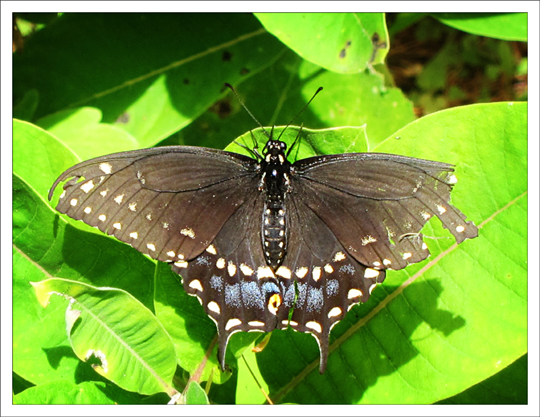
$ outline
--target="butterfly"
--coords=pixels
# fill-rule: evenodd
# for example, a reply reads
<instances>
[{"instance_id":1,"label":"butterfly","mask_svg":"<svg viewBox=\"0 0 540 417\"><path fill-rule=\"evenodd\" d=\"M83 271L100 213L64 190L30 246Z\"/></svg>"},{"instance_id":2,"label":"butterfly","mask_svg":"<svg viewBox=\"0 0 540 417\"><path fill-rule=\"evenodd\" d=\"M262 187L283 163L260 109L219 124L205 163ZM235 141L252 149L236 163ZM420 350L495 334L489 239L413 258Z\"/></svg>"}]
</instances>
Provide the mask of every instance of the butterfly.
<instances>
[{"instance_id":1,"label":"butterfly","mask_svg":"<svg viewBox=\"0 0 540 417\"><path fill-rule=\"evenodd\" d=\"M300 139L302 129L289 149L272 128L262 151L256 146L248 149L250 156L215 149L187 146L168 146L117 153L81 162L62 173L49 191L49 201L59 183L65 183L56 210L97 228L157 260L166 262L181 276L185 292L196 297L217 327L219 342L218 361L225 370L225 354L230 335L242 331L268 332L289 328L314 335L320 350L320 373L326 369L330 331L354 305L368 300L373 289L385 279L386 269L398 270L427 258L430 253L419 231L433 217L438 217L459 243L478 235L477 227L450 203L450 193L456 181L451 164L381 153L353 153L315 156L290 162L290 154Z\"/></svg>"}]
</instances>

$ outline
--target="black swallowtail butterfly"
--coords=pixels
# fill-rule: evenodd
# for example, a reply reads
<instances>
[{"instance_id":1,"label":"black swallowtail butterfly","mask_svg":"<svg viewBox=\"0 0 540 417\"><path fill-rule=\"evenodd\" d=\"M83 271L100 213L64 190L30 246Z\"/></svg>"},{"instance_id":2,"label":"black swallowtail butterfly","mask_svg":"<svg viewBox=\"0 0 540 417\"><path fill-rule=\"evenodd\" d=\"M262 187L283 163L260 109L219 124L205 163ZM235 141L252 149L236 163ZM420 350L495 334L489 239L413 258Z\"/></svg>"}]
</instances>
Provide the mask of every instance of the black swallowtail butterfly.
<instances>
[{"instance_id":1,"label":"black swallowtail butterfly","mask_svg":"<svg viewBox=\"0 0 540 417\"><path fill-rule=\"evenodd\" d=\"M273 128L261 155L255 147L251 157L220 150L187 146L160 147L112 154L80 163L64 172L55 182L49 194L49 200L60 182L67 181L57 207L60 212L94 226L158 260L170 263L174 271L181 275L186 292L197 297L211 319L216 323L219 336L219 362L224 370L226 346L231 335L239 331L269 331L288 328L314 335L320 349L320 373L325 371L330 331L356 303L367 301L374 286L384 280L386 269L398 270L427 258L430 253L419 232L430 217L437 216L459 243L478 234L477 227L450 203L450 192L455 181L452 165L389 154L361 153L315 156L290 163L285 142L272 138Z\"/></svg>"}]
</instances>

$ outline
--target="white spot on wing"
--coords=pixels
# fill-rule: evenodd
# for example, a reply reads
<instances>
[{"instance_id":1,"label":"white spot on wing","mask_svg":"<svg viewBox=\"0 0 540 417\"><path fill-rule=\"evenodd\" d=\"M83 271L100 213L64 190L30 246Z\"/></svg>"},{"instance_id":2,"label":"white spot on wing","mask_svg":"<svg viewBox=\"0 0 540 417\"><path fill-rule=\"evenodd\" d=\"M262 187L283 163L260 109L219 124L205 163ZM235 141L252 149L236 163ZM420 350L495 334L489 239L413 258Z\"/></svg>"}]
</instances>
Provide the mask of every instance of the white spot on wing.
<instances>
[{"instance_id":1,"label":"white spot on wing","mask_svg":"<svg viewBox=\"0 0 540 417\"><path fill-rule=\"evenodd\" d=\"M118 229L116 230L121 230L122 227L120 222L117 222L113 224L113 228Z\"/></svg>"},{"instance_id":2,"label":"white spot on wing","mask_svg":"<svg viewBox=\"0 0 540 417\"><path fill-rule=\"evenodd\" d=\"M109 174L111 174L112 170L112 166L110 163L106 162L99 164L99 169L104 173L108 175Z\"/></svg>"},{"instance_id":3,"label":"white spot on wing","mask_svg":"<svg viewBox=\"0 0 540 417\"><path fill-rule=\"evenodd\" d=\"M370 268L366 268L365 272L364 273L364 277L370 279L375 278L379 276L380 272L374 269Z\"/></svg>"},{"instance_id":4,"label":"white spot on wing","mask_svg":"<svg viewBox=\"0 0 540 417\"><path fill-rule=\"evenodd\" d=\"M346 259L346 255L343 252L339 251L334 255L333 262L338 262L343 260Z\"/></svg>"},{"instance_id":5,"label":"white spot on wing","mask_svg":"<svg viewBox=\"0 0 540 417\"><path fill-rule=\"evenodd\" d=\"M335 307L331 309L328 314L328 318L330 318L338 316L342 314L342 309L339 307Z\"/></svg>"},{"instance_id":6,"label":"white spot on wing","mask_svg":"<svg viewBox=\"0 0 540 417\"><path fill-rule=\"evenodd\" d=\"M199 280L195 279L189 283L189 287L197 290L201 292L203 292L203 288L201 283Z\"/></svg>"},{"instance_id":7,"label":"white spot on wing","mask_svg":"<svg viewBox=\"0 0 540 417\"><path fill-rule=\"evenodd\" d=\"M261 321L252 321L248 322L248 325L254 327L264 327L265 325L265 323Z\"/></svg>"},{"instance_id":8,"label":"white spot on wing","mask_svg":"<svg viewBox=\"0 0 540 417\"><path fill-rule=\"evenodd\" d=\"M86 207L84 210L84 211L86 214L90 214L92 210L91 207Z\"/></svg>"},{"instance_id":9,"label":"white spot on wing","mask_svg":"<svg viewBox=\"0 0 540 417\"><path fill-rule=\"evenodd\" d=\"M447 182L449 184L456 184L458 182L457 177L453 174L452 174L448 177Z\"/></svg>"},{"instance_id":10,"label":"white spot on wing","mask_svg":"<svg viewBox=\"0 0 540 417\"><path fill-rule=\"evenodd\" d=\"M242 324L242 322L240 319L236 318L231 318L233 319L229 319L225 327L226 332L227 331L234 327L235 327Z\"/></svg>"},{"instance_id":11,"label":"white spot on wing","mask_svg":"<svg viewBox=\"0 0 540 417\"><path fill-rule=\"evenodd\" d=\"M64 189L59 198L61 199L65 197L66 193L66 189L65 191Z\"/></svg>"},{"instance_id":12,"label":"white spot on wing","mask_svg":"<svg viewBox=\"0 0 540 417\"><path fill-rule=\"evenodd\" d=\"M102 214L98 216L98 219L103 222L106 220L107 216L104 214Z\"/></svg>"},{"instance_id":13,"label":"white spot on wing","mask_svg":"<svg viewBox=\"0 0 540 417\"><path fill-rule=\"evenodd\" d=\"M206 249L206 251L214 255L217 255L217 252L215 247L213 246L215 245L209 245Z\"/></svg>"},{"instance_id":14,"label":"white spot on wing","mask_svg":"<svg viewBox=\"0 0 540 417\"><path fill-rule=\"evenodd\" d=\"M195 232L190 228L185 228L180 231L180 233L183 235L188 237L192 239L195 239Z\"/></svg>"},{"instance_id":15,"label":"white spot on wing","mask_svg":"<svg viewBox=\"0 0 540 417\"><path fill-rule=\"evenodd\" d=\"M431 214L425 211L421 211L421 213L420 213L422 217L425 221L429 220L431 218Z\"/></svg>"},{"instance_id":16,"label":"white spot on wing","mask_svg":"<svg viewBox=\"0 0 540 417\"><path fill-rule=\"evenodd\" d=\"M273 272L271 268L268 266L260 266L257 270L257 277L258 279L269 278L273 278L275 277Z\"/></svg>"},{"instance_id":17,"label":"white spot on wing","mask_svg":"<svg viewBox=\"0 0 540 417\"><path fill-rule=\"evenodd\" d=\"M314 266L312 273L312 277L314 281L318 281L321 277L322 274L321 267L317 267L319 266L315 267Z\"/></svg>"},{"instance_id":18,"label":"white spot on wing","mask_svg":"<svg viewBox=\"0 0 540 417\"><path fill-rule=\"evenodd\" d=\"M324 266L324 270L329 274L333 273L334 271L333 267L329 264L327 264Z\"/></svg>"},{"instance_id":19,"label":"white spot on wing","mask_svg":"<svg viewBox=\"0 0 540 417\"><path fill-rule=\"evenodd\" d=\"M305 277L307 274L309 270L307 267L300 267L296 269L295 274L297 277L301 279Z\"/></svg>"},{"instance_id":20,"label":"white spot on wing","mask_svg":"<svg viewBox=\"0 0 540 417\"><path fill-rule=\"evenodd\" d=\"M167 254L169 257L175 257L176 255L174 251L168 251Z\"/></svg>"},{"instance_id":21,"label":"white spot on wing","mask_svg":"<svg viewBox=\"0 0 540 417\"><path fill-rule=\"evenodd\" d=\"M240 269L244 275L249 276L253 275L254 271L253 269L244 263L243 262L240 266Z\"/></svg>"},{"instance_id":22,"label":"white spot on wing","mask_svg":"<svg viewBox=\"0 0 540 417\"><path fill-rule=\"evenodd\" d=\"M80 188L83 192L87 193L90 191L94 188L94 185L93 180L90 180L80 186Z\"/></svg>"},{"instance_id":23,"label":"white spot on wing","mask_svg":"<svg viewBox=\"0 0 540 417\"><path fill-rule=\"evenodd\" d=\"M322 327L319 322L313 321L308 321L305 326L319 333L322 333Z\"/></svg>"},{"instance_id":24,"label":"white spot on wing","mask_svg":"<svg viewBox=\"0 0 540 417\"><path fill-rule=\"evenodd\" d=\"M152 243L147 243L147 245L146 245L148 249L150 249L152 251L156 251L156 248L154 244Z\"/></svg>"},{"instance_id":25,"label":"white spot on wing","mask_svg":"<svg viewBox=\"0 0 540 417\"><path fill-rule=\"evenodd\" d=\"M219 258L216 262L216 267L219 269L224 269L226 265L226 262L224 258Z\"/></svg>"},{"instance_id":26,"label":"white spot on wing","mask_svg":"<svg viewBox=\"0 0 540 417\"><path fill-rule=\"evenodd\" d=\"M178 262L173 262L175 263L173 264L179 268L187 268L188 266L188 262L186 261L176 261Z\"/></svg>"},{"instance_id":27,"label":"white spot on wing","mask_svg":"<svg viewBox=\"0 0 540 417\"><path fill-rule=\"evenodd\" d=\"M290 269L288 267L284 266L281 266L277 269L276 274L276 275L280 276L286 279L290 279L292 275L292 273Z\"/></svg>"},{"instance_id":28,"label":"white spot on wing","mask_svg":"<svg viewBox=\"0 0 540 417\"><path fill-rule=\"evenodd\" d=\"M136 211L137 203L135 202L130 202L128 206L129 210L133 211L134 212Z\"/></svg>"},{"instance_id":29,"label":"white spot on wing","mask_svg":"<svg viewBox=\"0 0 540 417\"><path fill-rule=\"evenodd\" d=\"M131 232L129 235L130 237L134 239L138 239L138 232Z\"/></svg>"},{"instance_id":30,"label":"white spot on wing","mask_svg":"<svg viewBox=\"0 0 540 417\"><path fill-rule=\"evenodd\" d=\"M441 205L438 205L436 206L439 213L440 214L442 215L443 214L447 211L445 207Z\"/></svg>"},{"instance_id":31,"label":"white spot on wing","mask_svg":"<svg viewBox=\"0 0 540 417\"><path fill-rule=\"evenodd\" d=\"M348 299L352 299L361 297L363 294L361 290L355 288L351 288L348 292L347 297Z\"/></svg>"},{"instance_id":32,"label":"white spot on wing","mask_svg":"<svg viewBox=\"0 0 540 417\"><path fill-rule=\"evenodd\" d=\"M459 233L461 233L465 231L465 227L462 225L460 225L456 227L456 231Z\"/></svg>"},{"instance_id":33,"label":"white spot on wing","mask_svg":"<svg viewBox=\"0 0 540 417\"><path fill-rule=\"evenodd\" d=\"M363 237L361 241L361 242L363 246L365 246L371 243L377 242L377 239L370 235Z\"/></svg>"},{"instance_id":34,"label":"white spot on wing","mask_svg":"<svg viewBox=\"0 0 540 417\"><path fill-rule=\"evenodd\" d=\"M70 203L71 206L76 206L78 202L78 200L74 198L74 199L71 200Z\"/></svg>"},{"instance_id":35,"label":"white spot on wing","mask_svg":"<svg viewBox=\"0 0 540 417\"><path fill-rule=\"evenodd\" d=\"M229 261L228 264L227 269L230 276L232 277L236 274L237 268L235 264L231 261Z\"/></svg>"},{"instance_id":36,"label":"white spot on wing","mask_svg":"<svg viewBox=\"0 0 540 417\"><path fill-rule=\"evenodd\" d=\"M387 259L383 259L383 264L386 266L392 265L390 264L392 263L391 260Z\"/></svg>"},{"instance_id":37,"label":"white spot on wing","mask_svg":"<svg viewBox=\"0 0 540 417\"><path fill-rule=\"evenodd\" d=\"M214 301L212 301L208 303L207 306L209 310L215 313L220 314L220 308L218 304Z\"/></svg>"},{"instance_id":38,"label":"white spot on wing","mask_svg":"<svg viewBox=\"0 0 540 417\"><path fill-rule=\"evenodd\" d=\"M100 194L102 197L106 197L107 193L108 193L108 189L106 190L104 190L100 192Z\"/></svg>"},{"instance_id":39,"label":"white spot on wing","mask_svg":"<svg viewBox=\"0 0 540 417\"><path fill-rule=\"evenodd\" d=\"M403 253L402 257L404 260L408 259L412 257L412 253L408 252L404 252L406 253Z\"/></svg>"},{"instance_id":40,"label":"white spot on wing","mask_svg":"<svg viewBox=\"0 0 540 417\"><path fill-rule=\"evenodd\" d=\"M117 196L114 199L115 202L120 205L122 202L125 194L121 194Z\"/></svg>"}]
</instances>

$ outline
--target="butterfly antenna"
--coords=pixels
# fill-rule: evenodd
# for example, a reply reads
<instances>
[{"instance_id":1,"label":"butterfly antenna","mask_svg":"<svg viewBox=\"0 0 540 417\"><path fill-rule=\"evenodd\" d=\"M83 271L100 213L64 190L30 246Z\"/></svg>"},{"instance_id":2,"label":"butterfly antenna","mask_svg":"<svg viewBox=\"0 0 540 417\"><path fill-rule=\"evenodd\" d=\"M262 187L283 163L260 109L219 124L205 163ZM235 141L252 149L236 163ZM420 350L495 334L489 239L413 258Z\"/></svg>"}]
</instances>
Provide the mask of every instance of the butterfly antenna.
<instances>
[{"instance_id":1,"label":"butterfly antenna","mask_svg":"<svg viewBox=\"0 0 540 417\"><path fill-rule=\"evenodd\" d=\"M260 126L268 138L271 138L271 135L269 135L262 125L255 117L245 105L240 98L238 94L232 86L232 85L228 83L224 83L224 85L232 91L241 105L255 122Z\"/></svg>"},{"instance_id":2,"label":"butterfly antenna","mask_svg":"<svg viewBox=\"0 0 540 417\"><path fill-rule=\"evenodd\" d=\"M288 127L292 124L294 120L296 120L299 115L306 109L313 100L318 93L323 90L323 87L319 87L312 97L311 98L298 113L286 126L282 131L279 136L277 140L279 140L281 136Z\"/></svg>"}]
</instances>

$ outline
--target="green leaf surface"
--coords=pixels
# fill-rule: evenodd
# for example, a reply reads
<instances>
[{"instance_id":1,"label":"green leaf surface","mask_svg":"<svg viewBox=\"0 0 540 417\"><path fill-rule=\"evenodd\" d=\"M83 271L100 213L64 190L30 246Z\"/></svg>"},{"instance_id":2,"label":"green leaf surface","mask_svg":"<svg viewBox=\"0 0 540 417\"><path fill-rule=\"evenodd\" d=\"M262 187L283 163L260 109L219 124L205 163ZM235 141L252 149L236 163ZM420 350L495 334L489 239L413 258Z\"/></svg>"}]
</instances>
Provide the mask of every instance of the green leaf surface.
<instances>
[{"instance_id":1,"label":"green leaf surface","mask_svg":"<svg viewBox=\"0 0 540 417\"><path fill-rule=\"evenodd\" d=\"M13 403L17 405L60 405L77 404L75 405L92 404L112 405L116 403L108 397L104 390L106 384L102 382L81 382L79 385L73 382L59 380L46 383L30 388L14 396Z\"/></svg>"},{"instance_id":2,"label":"green leaf surface","mask_svg":"<svg viewBox=\"0 0 540 417\"><path fill-rule=\"evenodd\" d=\"M38 120L36 124L46 130L51 134L58 138L68 147L75 152L82 161L106 154L118 152L138 147L138 141L123 129L117 126L101 123L101 112L98 108L84 107L76 109L61 111L44 117Z\"/></svg>"},{"instance_id":3,"label":"green leaf surface","mask_svg":"<svg viewBox=\"0 0 540 417\"><path fill-rule=\"evenodd\" d=\"M358 73L363 71L369 66L374 64L383 63L389 48L389 39L385 22L384 14L380 13L255 13L257 17L268 31L274 35L303 58L331 71L342 73Z\"/></svg>"},{"instance_id":4,"label":"green leaf surface","mask_svg":"<svg viewBox=\"0 0 540 417\"><path fill-rule=\"evenodd\" d=\"M66 151L64 146L60 143L49 133L39 127L27 122L13 119L13 172L23 178L44 200L56 176L59 169L66 169L80 161L71 153Z\"/></svg>"},{"instance_id":5,"label":"green leaf surface","mask_svg":"<svg viewBox=\"0 0 540 417\"><path fill-rule=\"evenodd\" d=\"M466 32L477 35L490 37L498 39L520 41L527 42L527 13L441 13L430 15L447 25Z\"/></svg>"},{"instance_id":6,"label":"green leaf surface","mask_svg":"<svg viewBox=\"0 0 540 417\"><path fill-rule=\"evenodd\" d=\"M47 311L40 307L29 281L35 282L55 276L84 281L95 284L127 289L142 302L151 307L153 263L127 246L100 235L84 231L69 225L56 214L46 202L46 194L58 172L50 171L61 169L63 165L70 162L63 159L63 148L57 144L53 138L40 129L25 122L14 121L14 171L18 173L13 176L13 369L27 381L37 384L56 379L64 379L76 382L80 362L74 354L65 335L64 312L65 308L60 301L53 300ZM26 161L21 156L25 151L27 156Z\"/></svg>"},{"instance_id":7,"label":"green leaf surface","mask_svg":"<svg viewBox=\"0 0 540 417\"><path fill-rule=\"evenodd\" d=\"M318 372L319 351L312 336L286 331L274 331L267 348L257 356L258 371L269 387L269 396L273 402L312 403L432 403L454 395L498 373L527 352L527 118L527 103L492 103L451 109L430 115L410 124L379 145L373 150L455 163L458 182L452 194L452 202L480 227L479 237L458 246L437 221L431 221L424 231L432 255L428 260L398 272L390 271L384 284L374 292L369 302L354 308L332 332L328 369L322 376Z\"/></svg>"},{"instance_id":8,"label":"green leaf surface","mask_svg":"<svg viewBox=\"0 0 540 417\"><path fill-rule=\"evenodd\" d=\"M133 297L124 291L110 288L98 288L69 280L54 278L32 284L41 305L46 307L52 294L66 298L69 302L66 312L66 328L71 345L77 356L85 362L91 360L93 368L101 375L127 390L149 395L159 392L167 392L171 397L174 393L171 383L176 367L176 357L170 337L152 313Z\"/></svg>"},{"instance_id":9,"label":"green leaf surface","mask_svg":"<svg viewBox=\"0 0 540 417\"><path fill-rule=\"evenodd\" d=\"M370 146L375 146L396 131L415 119L412 104L399 89L384 85L377 74L364 73L356 74L340 74L327 71L289 52L273 65L243 83L236 89L242 100L258 120L265 126L284 125L294 120L293 124L299 124L311 128L328 128L338 126L360 126L366 123ZM230 94L214 107L229 109L228 113L219 116L213 108L205 113L191 124L165 143L169 145L180 144L215 147L223 149L233 139L256 127L256 124L238 102L234 95ZM324 88L305 110L299 116L298 114L320 86ZM261 85L266 87L261 94ZM271 84L266 83L268 79L272 80Z\"/></svg>"},{"instance_id":10,"label":"green leaf surface","mask_svg":"<svg viewBox=\"0 0 540 417\"><path fill-rule=\"evenodd\" d=\"M403 271L389 273L385 284L375 291L369 303L354 308L332 332L333 345L327 373L320 377L317 371L319 352L311 335L282 331L273 332L268 347L257 356L256 365L273 402L358 402L369 403L434 402L454 395L497 373L526 352L526 284L525 280L526 232L523 228L526 208L526 103L499 103L464 107L436 113L412 123L374 148L368 146L365 128L304 129L301 142L291 155L294 160L314 154L374 150L455 163L459 181L453 192L453 203L480 226L480 237L456 246L451 239L426 239L433 256L424 263L411 266ZM186 369L197 369L215 363L214 347L215 328L195 299L184 294L178 279L166 265L160 265L156 274L155 308L157 317L171 334L178 356L186 355ZM60 245L71 256L76 253L71 242L87 242L90 234L102 251L101 256L124 249L134 257L116 257L113 263L86 252L78 259L95 265L92 269L84 268L77 279L94 284L113 264L127 281L124 289L133 294L144 280L135 275L149 260L127 246L109 238L77 230L61 222L54 245ZM16 187L14 213L15 237L27 247L31 241L37 254L47 252L47 240L32 238L28 230L52 231L54 216L41 197L28 187ZM448 236L436 222L430 222L423 233L433 237ZM250 344L241 340L239 349L233 348L238 334L231 339L226 362L235 364L230 355ZM297 128L288 128L282 138L290 144L296 136ZM331 381L336 378L361 382L345 384L337 391ZM43 212L40 216L26 214L30 196L36 213ZM238 141L253 146L249 132ZM64 239L67 229L73 234L73 241ZM259 130L253 130L263 146L264 140ZM504 337L504 343L485 342ZM119 287L110 277L107 286ZM230 150L239 150L238 145L231 144ZM256 383L246 389L258 390ZM28 249L20 251L27 259ZM53 274L73 279L63 274Z\"/></svg>"},{"instance_id":11,"label":"green leaf surface","mask_svg":"<svg viewBox=\"0 0 540 417\"><path fill-rule=\"evenodd\" d=\"M438 402L437 404L506 404L528 404L528 383L527 378L528 372L527 361L528 355L524 355L507 367L498 373L457 395Z\"/></svg>"},{"instance_id":12,"label":"green leaf surface","mask_svg":"<svg viewBox=\"0 0 540 417\"><path fill-rule=\"evenodd\" d=\"M38 91L40 100L34 117L41 118L56 112L86 106L96 107L102 111L104 123L116 123L139 141L139 146L151 146L180 129L200 114L223 93L223 82L237 84L272 63L284 51L284 47L272 36L266 32L252 15L246 14L127 14L63 14L53 23L36 33L26 42L24 54L14 54L14 91L16 104L30 88Z\"/></svg>"},{"instance_id":13,"label":"green leaf surface","mask_svg":"<svg viewBox=\"0 0 540 417\"><path fill-rule=\"evenodd\" d=\"M208 405L209 401L207 396L204 390L197 382L193 381L188 385L185 395L184 402L182 403L189 405Z\"/></svg>"}]
</instances>

